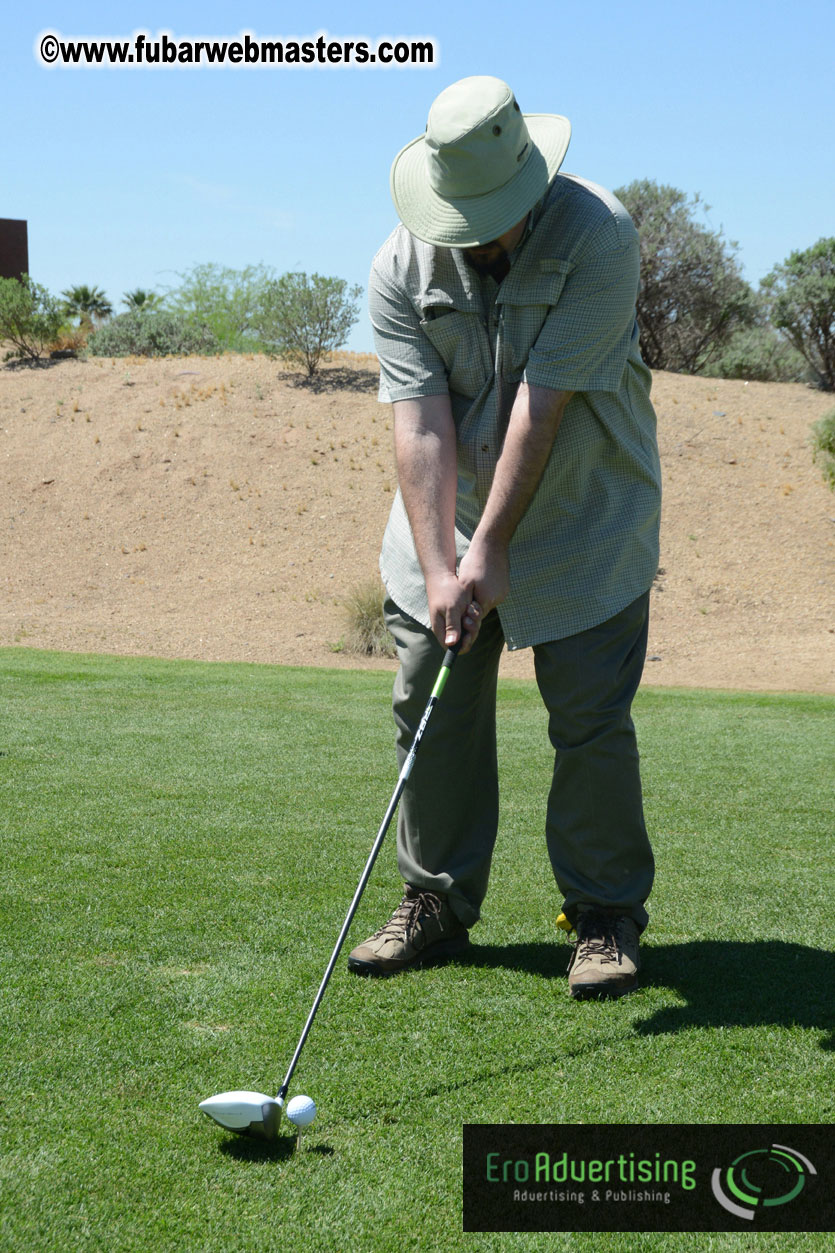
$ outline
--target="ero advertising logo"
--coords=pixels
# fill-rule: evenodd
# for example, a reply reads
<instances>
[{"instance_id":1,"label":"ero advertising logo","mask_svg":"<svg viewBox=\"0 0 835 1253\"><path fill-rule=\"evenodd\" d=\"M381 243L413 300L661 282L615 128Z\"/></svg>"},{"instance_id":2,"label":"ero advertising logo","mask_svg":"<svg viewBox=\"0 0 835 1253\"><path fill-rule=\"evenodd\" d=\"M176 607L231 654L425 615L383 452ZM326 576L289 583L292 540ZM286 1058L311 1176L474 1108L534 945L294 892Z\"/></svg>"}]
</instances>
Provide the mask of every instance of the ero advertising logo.
<instances>
[{"instance_id":1,"label":"ero advertising logo","mask_svg":"<svg viewBox=\"0 0 835 1253\"><path fill-rule=\"evenodd\" d=\"M726 1170L714 1169L711 1180L712 1192L716 1199L729 1213L746 1220L755 1220L758 1209L785 1205L800 1196L809 1176L817 1176L817 1170L808 1158L795 1149L775 1143L770 1148L754 1150L740 1154Z\"/></svg>"},{"instance_id":2,"label":"ero advertising logo","mask_svg":"<svg viewBox=\"0 0 835 1253\"><path fill-rule=\"evenodd\" d=\"M835 1227L835 1126L827 1124L713 1124L509 1124L467 1124L463 1130L463 1232L587 1231L750 1232L831 1232Z\"/></svg>"}]
</instances>

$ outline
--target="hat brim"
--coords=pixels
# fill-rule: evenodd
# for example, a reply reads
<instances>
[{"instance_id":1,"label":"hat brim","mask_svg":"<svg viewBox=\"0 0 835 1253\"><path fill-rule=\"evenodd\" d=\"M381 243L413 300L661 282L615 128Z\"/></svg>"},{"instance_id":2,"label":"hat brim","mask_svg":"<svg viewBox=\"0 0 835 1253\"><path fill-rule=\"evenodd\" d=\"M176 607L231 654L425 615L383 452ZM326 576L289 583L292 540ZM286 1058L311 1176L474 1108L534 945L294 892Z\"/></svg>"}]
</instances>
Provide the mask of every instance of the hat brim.
<instances>
[{"instance_id":1,"label":"hat brim","mask_svg":"<svg viewBox=\"0 0 835 1253\"><path fill-rule=\"evenodd\" d=\"M567 118L552 114L523 114L533 146L531 155L517 174L502 186L484 195L447 200L438 195L432 188L429 177L424 134L400 150L392 165L390 180L392 197L400 219L411 233L426 243L443 247L471 247L494 240L517 224L544 194L561 165L570 142L571 126Z\"/></svg>"}]
</instances>

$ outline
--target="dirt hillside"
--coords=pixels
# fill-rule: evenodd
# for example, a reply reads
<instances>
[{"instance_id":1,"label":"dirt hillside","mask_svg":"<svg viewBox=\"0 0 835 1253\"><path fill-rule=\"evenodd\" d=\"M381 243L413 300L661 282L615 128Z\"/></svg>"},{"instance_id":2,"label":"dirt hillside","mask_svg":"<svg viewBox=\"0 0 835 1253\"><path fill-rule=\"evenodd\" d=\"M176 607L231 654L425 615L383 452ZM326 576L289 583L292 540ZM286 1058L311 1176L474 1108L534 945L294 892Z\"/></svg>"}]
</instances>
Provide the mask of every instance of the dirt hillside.
<instances>
[{"instance_id":1,"label":"dirt hillside","mask_svg":"<svg viewBox=\"0 0 835 1253\"><path fill-rule=\"evenodd\" d=\"M345 632L344 600L355 587L376 575L379 542L395 488L390 410L377 402L374 358L343 355L325 369L315 389L263 357L61 361L43 369L0 368L0 472L3 484L1 645L189 658L330 666L363 665L335 648ZM647 684L835 692L835 498L810 457L809 426L833 406L833 399L802 386L716 381L660 373L653 385L665 482L661 570L654 589ZM506 656L503 674L532 675L530 652Z\"/></svg>"}]
</instances>

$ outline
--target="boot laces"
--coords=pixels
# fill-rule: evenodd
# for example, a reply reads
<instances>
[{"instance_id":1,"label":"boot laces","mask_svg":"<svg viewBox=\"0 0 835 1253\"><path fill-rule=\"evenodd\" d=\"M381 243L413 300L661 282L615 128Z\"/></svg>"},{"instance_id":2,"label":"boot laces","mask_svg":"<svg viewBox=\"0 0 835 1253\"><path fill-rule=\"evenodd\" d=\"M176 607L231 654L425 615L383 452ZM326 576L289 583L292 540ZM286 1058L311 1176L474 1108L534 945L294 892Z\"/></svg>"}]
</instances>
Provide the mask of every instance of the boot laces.
<instances>
[{"instance_id":1,"label":"boot laces","mask_svg":"<svg viewBox=\"0 0 835 1253\"><path fill-rule=\"evenodd\" d=\"M422 916L440 916L443 901L435 894L430 892L419 892L414 895L406 894L388 922L375 933L374 939L401 937L407 941L413 937L419 926Z\"/></svg>"},{"instance_id":2,"label":"boot laces","mask_svg":"<svg viewBox=\"0 0 835 1253\"><path fill-rule=\"evenodd\" d=\"M604 960L620 963L622 955L620 937L621 916L598 910L585 910L578 922L578 937L575 943L570 965L579 962L587 961L599 956Z\"/></svg>"}]
</instances>

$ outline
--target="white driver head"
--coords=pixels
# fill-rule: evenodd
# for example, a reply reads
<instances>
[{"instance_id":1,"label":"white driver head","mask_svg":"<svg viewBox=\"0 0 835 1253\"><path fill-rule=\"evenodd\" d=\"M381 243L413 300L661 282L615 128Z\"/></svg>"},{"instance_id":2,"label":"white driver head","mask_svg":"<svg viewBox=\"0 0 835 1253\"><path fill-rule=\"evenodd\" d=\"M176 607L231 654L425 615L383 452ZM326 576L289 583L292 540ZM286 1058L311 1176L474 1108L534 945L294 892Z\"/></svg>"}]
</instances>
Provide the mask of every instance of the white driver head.
<instances>
[{"instance_id":1,"label":"white driver head","mask_svg":"<svg viewBox=\"0 0 835 1253\"><path fill-rule=\"evenodd\" d=\"M254 1091L234 1090L215 1095L200 1103L199 1109L221 1126L238 1134L255 1136L269 1140L276 1138L284 1103L278 1096L274 1098Z\"/></svg>"}]
</instances>

